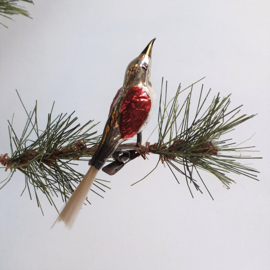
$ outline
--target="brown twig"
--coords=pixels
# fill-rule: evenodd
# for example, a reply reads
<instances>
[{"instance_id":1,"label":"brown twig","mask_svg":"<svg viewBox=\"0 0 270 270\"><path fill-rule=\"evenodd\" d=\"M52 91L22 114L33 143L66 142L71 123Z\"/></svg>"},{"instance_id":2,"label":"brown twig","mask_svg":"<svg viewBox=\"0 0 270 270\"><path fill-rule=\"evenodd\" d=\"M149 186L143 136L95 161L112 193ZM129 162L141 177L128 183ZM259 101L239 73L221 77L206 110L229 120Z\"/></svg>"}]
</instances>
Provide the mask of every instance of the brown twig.
<instances>
[{"instance_id":1,"label":"brown twig","mask_svg":"<svg viewBox=\"0 0 270 270\"><path fill-rule=\"evenodd\" d=\"M38 162L43 163L50 167L58 160L63 159L68 159L77 160L81 157L86 156L92 156L95 151L96 146L89 148L85 145L87 144L83 141L78 141L71 146L65 147L57 148L53 150L49 153L48 152L42 155L34 150L30 150L21 155L20 157L15 159L9 158L8 154L0 155L0 162L6 169L13 168L20 168L25 170L32 161L36 159ZM39 155L42 158L38 158Z\"/></svg>"}]
</instances>

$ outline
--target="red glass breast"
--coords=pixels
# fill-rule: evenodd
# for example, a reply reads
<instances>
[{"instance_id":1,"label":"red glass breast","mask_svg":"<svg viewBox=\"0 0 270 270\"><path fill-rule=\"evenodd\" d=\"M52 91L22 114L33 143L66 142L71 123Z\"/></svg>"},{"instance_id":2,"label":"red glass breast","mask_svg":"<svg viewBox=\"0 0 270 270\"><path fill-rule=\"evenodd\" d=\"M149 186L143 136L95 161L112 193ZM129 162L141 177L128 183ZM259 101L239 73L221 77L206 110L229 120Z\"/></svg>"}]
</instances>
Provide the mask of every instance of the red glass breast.
<instances>
[{"instance_id":1,"label":"red glass breast","mask_svg":"<svg viewBox=\"0 0 270 270\"><path fill-rule=\"evenodd\" d=\"M132 87L127 93L123 101L121 109L120 122L120 133L122 138L130 138L134 136L139 130L146 120L150 110L151 106L151 100L148 94L141 88L137 87Z\"/></svg>"}]
</instances>

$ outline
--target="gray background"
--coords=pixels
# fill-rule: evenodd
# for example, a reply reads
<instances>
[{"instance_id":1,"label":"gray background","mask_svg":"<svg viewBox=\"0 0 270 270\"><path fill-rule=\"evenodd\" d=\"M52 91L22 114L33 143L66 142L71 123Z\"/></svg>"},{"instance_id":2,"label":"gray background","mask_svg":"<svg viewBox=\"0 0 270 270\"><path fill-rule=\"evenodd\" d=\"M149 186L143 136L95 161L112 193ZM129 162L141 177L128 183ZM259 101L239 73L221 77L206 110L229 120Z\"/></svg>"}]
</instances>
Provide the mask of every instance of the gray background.
<instances>
[{"instance_id":1,"label":"gray background","mask_svg":"<svg viewBox=\"0 0 270 270\"><path fill-rule=\"evenodd\" d=\"M15 112L14 125L17 132L21 132L26 120L26 116L14 89L19 91L27 108L32 109L38 99L39 122L41 129L45 124L47 114L55 100L55 115L75 110L80 122L84 123L90 119L101 122L97 129L101 134L112 98L121 86L126 66L146 45L152 38L157 37L153 52L152 78L158 97L162 77L168 80L169 96L172 97L179 83L184 87L205 76L203 83L206 90L212 87L212 96L220 92L222 97L232 93L232 108L244 104L242 112L248 114L259 113L256 117L235 131L232 137L239 143L251 138L245 145L255 145L264 159L252 161L254 167L261 171L259 182L240 176L234 176L236 182L229 191L213 176L204 173L204 178L215 199L211 200L204 189L204 195L194 192L195 198L191 198L183 177L179 175L180 185L176 183L168 168L161 166L145 180L134 187L129 186L144 176L155 166L157 159L151 156L146 162L139 158L112 178L100 172L99 177L111 181L111 188L102 199L90 193L91 205L83 208L72 230L67 230L60 224L51 231L50 227L57 215L53 207L40 195L45 213L43 217L34 200L30 201L27 193L20 197L24 184L24 176L18 172L11 181L0 193L0 269L97 269L210 269L258 269L262 270L270 268L269 197L269 120L268 116L270 73L270 6L269 1L179 1L49 1L36 1L34 6L25 4L34 20L14 16L15 22L1 19L10 29L0 28L0 114L0 154L10 153L6 120ZM151 133L157 122L157 108L145 132L144 139ZM87 162L80 164L78 169L83 173L87 171ZM1 169L0 179L4 179L8 174ZM56 200L59 209L63 204L60 199ZM201 90L199 84L194 92ZM155 134L150 142L157 140Z\"/></svg>"}]
</instances>

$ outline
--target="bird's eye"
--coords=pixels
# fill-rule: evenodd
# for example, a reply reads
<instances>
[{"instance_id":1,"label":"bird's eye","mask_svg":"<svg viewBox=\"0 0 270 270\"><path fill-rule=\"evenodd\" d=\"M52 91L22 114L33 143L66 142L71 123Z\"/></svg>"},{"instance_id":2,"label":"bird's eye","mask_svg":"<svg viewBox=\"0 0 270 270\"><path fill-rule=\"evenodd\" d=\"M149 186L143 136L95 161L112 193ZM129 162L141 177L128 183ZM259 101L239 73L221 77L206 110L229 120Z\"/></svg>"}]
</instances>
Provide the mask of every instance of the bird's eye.
<instances>
[{"instance_id":1,"label":"bird's eye","mask_svg":"<svg viewBox=\"0 0 270 270\"><path fill-rule=\"evenodd\" d=\"M142 66L143 69L147 70L148 66L148 64L147 63L143 63Z\"/></svg>"}]
</instances>

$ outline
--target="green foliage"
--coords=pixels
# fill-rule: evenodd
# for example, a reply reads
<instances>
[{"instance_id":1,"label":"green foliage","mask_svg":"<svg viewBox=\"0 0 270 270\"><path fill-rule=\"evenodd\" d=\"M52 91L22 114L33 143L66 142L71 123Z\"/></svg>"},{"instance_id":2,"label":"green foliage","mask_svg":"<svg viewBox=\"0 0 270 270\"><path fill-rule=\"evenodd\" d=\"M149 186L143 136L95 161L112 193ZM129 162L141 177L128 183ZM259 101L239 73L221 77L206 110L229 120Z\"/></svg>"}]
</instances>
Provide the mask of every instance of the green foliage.
<instances>
[{"instance_id":1,"label":"green foliage","mask_svg":"<svg viewBox=\"0 0 270 270\"><path fill-rule=\"evenodd\" d=\"M11 16L16 15L22 15L31 18L28 12L25 8L19 6L18 3L23 2L25 2L33 4L33 1L31 0L0 0L0 16L2 16L9 19L12 19ZM0 22L3 26L7 28L8 27Z\"/></svg>"},{"instance_id":2,"label":"green foliage","mask_svg":"<svg viewBox=\"0 0 270 270\"><path fill-rule=\"evenodd\" d=\"M55 206L52 197L60 195L65 202L68 199L84 175L74 169L72 166L76 164L72 161L77 160L81 157L88 157L92 156L100 137L96 135L96 131L91 130L98 124L94 124L92 119L80 128L80 124L74 125L78 118L73 116L74 112L70 115L64 114L60 114L54 120L52 117L53 107L48 116L46 127L42 132L39 130L37 116L37 102L33 111L29 113L25 109L27 116L27 122L20 138L15 132L12 123L9 122L10 145L12 154L10 158L2 158L2 162L12 173L2 183L1 190L10 180L17 169L25 175L25 187L22 193L27 189L32 200L30 185L33 187L38 206L41 207L40 201L38 195L38 190L45 194L49 202ZM94 185L99 190L105 191L100 187L102 186L109 188L100 181L96 179ZM92 191L102 197L99 193L92 189Z\"/></svg>"},{"instance_id":3,"label":"green foliage","mask_svg":"<svg viewBox=\"0 0 270 270\"><path fill-rule=\"evenodd\" d=\"M159 137L157 147L152 153L160 155L162 161L165 162L178 182L175 171L185 176L188 187L192 196L192 192L189 183L193 184L196 189L201 191L198 183L200 179L208 191L200 174L199 169L209 172L214 175L228 188L230 183L235 181L227 175L231 173L243 175L256 180L258 171L240 163L239 160L244 159L255 159L256 157L247 156L242 154L242 152L249 152L252 147L240 147L230 138L224 138L238 126L256 115L239 115L241 106L229 111L230 99L230 95L221 99L220 94L213 98L208 108L205 105L210 93L210 89L203 99L203 86L202 86L197 104L194 119L190 118L191 110L191 101L194 84L190 86L191 89L186 98L181 106L178 102L178 97L185 89L181 91L181 86L178 88L174 98L167 103L167 84L166 84L164 101L162 101L162 94L160 98L158 127Z\"/></svg>"},{"instance_id":4,"label":"green foliage","mask_svg":"<svg viewBox=\"0 0 270 270\"><path fill-rule=\"evenodd\" d=\"M205 171L215 175L228 189L230 183L234 182L233 178L227 175L230 173L241 175L257 180L256 170L239 162L244 159L253 159L257 157L245 156L242 152L251 152L251 147L240 147L227 135L238 126L256 115L239 115L241 106L229 111L230 96L221 98L219 93L207 107L207 101L210 94L210 89L204 97L202 88L192 117L192 109L191 102L194 84L182 90L180 85L171 101L167 101L167 83L163 91L163 80L159 105L158 126L158 142L153 144L146 142L145 146L133 147L144 159L149 154L159 155L159 160L154 171L160 162L165 163L179 184L177 173L182 174L185 178L188 187L193 197L191 184L197 190L202 192L199 184L200 180L212 198L212 196L205 184L199 171ZM84 176L73 168L76 160L82 160L86 157L88 161L95 151L101 137L91 130L97 125L91 120L81 127L75 124L77 118L72 115L61 114L52 120L52 110L48 115L47 124L43 132L39 130L37 116L37 102L33 111L28 113L26 108L27 122L20 138L14 131L12 123L9 122L9 129L11 153L11 158L6 154L0 156L0 162L6 170L11 170L11 174L3 181L2 189L10 180L17 169L25 175L25 187L22 193L27 189L32 199L30 185L34 191L38 206L41 207L37 192L42 192L54 207L53 196L61 196L63 201L67 200ZM110 188L96 178L93 187L101 191L105 191L103 187ZM186 97L180 105L178 100L181 93L189 88L190 90ZM125 149L130 144L123 144L118 149ZM149 174L135 184L146 178L153 170ZM92 188L91 190L102 197Z\"/></svg>"}]
</instances>

